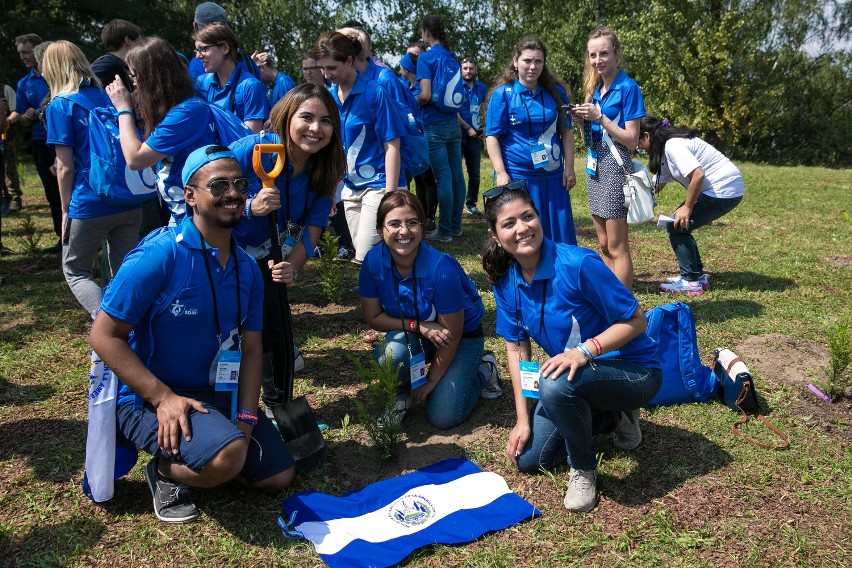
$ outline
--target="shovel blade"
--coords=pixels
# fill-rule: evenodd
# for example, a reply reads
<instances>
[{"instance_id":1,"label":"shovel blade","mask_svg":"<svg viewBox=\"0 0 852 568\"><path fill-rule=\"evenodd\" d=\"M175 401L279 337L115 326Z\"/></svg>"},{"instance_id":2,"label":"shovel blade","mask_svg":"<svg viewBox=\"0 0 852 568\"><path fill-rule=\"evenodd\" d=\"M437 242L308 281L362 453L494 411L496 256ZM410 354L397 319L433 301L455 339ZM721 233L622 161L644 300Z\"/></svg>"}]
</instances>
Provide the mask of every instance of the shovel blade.
<instances>
[{"instance_id":1,"label":"shovel blade","mask_svg":"<svg viewBox=\"0 0 852 568\"><path fill-rule=\"evenodd\" d=\"M281 435L288 449L295 459L297 468L303 475L323 466L327 450L327 446L319 429L313 413L305 397L298 397L279 406L272 407L273 414Z\"/></svg>"}]
</instances>

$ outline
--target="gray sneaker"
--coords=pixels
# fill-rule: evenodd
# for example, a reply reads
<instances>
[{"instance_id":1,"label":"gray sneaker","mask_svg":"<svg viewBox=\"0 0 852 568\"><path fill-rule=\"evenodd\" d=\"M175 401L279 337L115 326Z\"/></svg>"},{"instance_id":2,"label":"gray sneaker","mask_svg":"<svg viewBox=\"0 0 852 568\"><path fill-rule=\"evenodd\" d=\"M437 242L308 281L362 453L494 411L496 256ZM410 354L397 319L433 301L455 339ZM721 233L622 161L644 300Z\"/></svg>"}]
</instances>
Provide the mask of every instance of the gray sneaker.
<instances>
[{"instance_id":1,"label":"gray sneaker","mask_svg":"<svg viewBox=\"0 0 852 568\"><path fill-rule=\"evenodd\" d=\"M159 457L155 457L146 465L145 476L152 495L155 515L162 521L170 523L185 523L196 519L199 515L199 511L191 499L188 486L164 479L158 472Z\"/></svg>"},{"instance_id":2,"label":"gray sneaker","mask_svg":"<svg viewBox=\"0 0 852 568\"><path fill-rule=\"evenodd\" d=\"M595 507L596 501L596 470L582 470L571 468L569 474L569 479L568 486L564 500L564 506L571 511L580 512L586 512L590 511Z\"/></svg>"},{"instance_id":3,"label":"gray sneaker","mask_svg":"<svg viewBox=\"0 0 852 568\"><path fill-rule=\"evenodd\" d=\"M480 371L486 379L481 394L482 398L492 400L501 396L503 392L499 383L499 373L496 358L493 352L489 350L484 352L481 362Z\"/></svg>"},{"instance_id":4,"label":"gray sneaker","mask_svg":"<svg viewBox=\"0 0 852 568\"><path fill-rule=\"evenodd\" d=\"M642 436L639 424L639 409L628 412L621 412L621 419L615 430L613 431L614 445L618 448L626 451L635 449L642 442Z\"/></svg>"},{"instance_id":5,"label":"gray sneaker","mask_svg":"<svg viewBox=\"0 0 852 568\"><path fill-rule=\"evenodd\" d=\"M437 229L436 230L425 235L426 240L430 241L434 241L447 243L452 242L453 238L452 235L441 235Z\"/></svg>"},{"instance_id":6,"label":"gray sneaker","mask_svg":"<svg viewBox=\"0 0 852 568\"><path fill-rule=\"evenodd\" d=\"M466 208L466 212L471 216L476 217L480 217L483 215L482 214L475 205L468 205Z\"/></svg>"}]
</instances>

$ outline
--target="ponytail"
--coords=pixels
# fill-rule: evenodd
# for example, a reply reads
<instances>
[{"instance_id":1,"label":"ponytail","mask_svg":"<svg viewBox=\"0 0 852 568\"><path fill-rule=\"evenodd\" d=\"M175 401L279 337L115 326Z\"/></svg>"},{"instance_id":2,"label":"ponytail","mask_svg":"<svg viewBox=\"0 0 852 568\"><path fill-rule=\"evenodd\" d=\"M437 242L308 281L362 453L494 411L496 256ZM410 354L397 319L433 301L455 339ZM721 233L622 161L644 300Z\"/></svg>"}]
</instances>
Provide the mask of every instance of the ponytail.
<instances>
[{"instance_id":1,"label":"ponytail","mask_svg":"<svg viewBox=\"0 0 852 568\"><path fill-rule=\"evenodd\" d=\"M485 272L491 285L496 285L501 278L507 274L514 260L512 256L507 252L493 239L489 238L482 253L482 265Z\"/></svg>"}]
</instances>

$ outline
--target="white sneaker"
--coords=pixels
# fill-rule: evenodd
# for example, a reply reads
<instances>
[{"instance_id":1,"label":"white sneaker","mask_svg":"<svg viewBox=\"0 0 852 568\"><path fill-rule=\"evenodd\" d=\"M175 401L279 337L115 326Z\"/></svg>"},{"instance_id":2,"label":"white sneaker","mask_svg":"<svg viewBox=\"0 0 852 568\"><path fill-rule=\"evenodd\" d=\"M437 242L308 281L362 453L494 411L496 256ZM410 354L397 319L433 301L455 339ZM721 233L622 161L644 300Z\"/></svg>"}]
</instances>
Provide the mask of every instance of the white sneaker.
<instances>
[{"instance_id":1,"label":"white sneaker","mask_svg":"<svg viewBox=\"0 0 852 568\"><path fill-rule=\"evenodd\" d=\"M501 396L503 392L499 382L499 373L496 358L493 352L489 350L484 352L480 367L480 371L485 378L486 376L486 381L481 392L482 398L492 400Z\"/></svg>"},{"instance_id":2,"label":"white sneaker","mask_svg":"<svg viewBox=\"0 0 852 568\"><path fill-rule=\"evenodd\" d=\"M621 412L621 420L613 432L614 444L617 448L627 451L635 449L642 442L642 436L639 424L639 409L628 412Z\"/></svg>"},{"instance_id":3,"label":"white sneaker","mask_svg":"<svg viewBox=\"0 0 852 568\"><path fill-rule=\"evenodd\" d=\"M703 290L705 291L709 290L709 277L706 273L702 274L698 281L701 285ZM670 277L666 279L666 283L670 283L677 282L681 277Z\"/></svg>"},{"instance_id":4,"label":"white sneaker","mask_svg":"<svg viewBox=\"0 0 852 568\"><path fill-rule=\"evenodd\" d=\"M669 293L686 293L692 296L699 296L703 294L704 290L700 282L698 281L687 281L680 277L675 280L670 282L668 281L663 283L658 287L661 291Z\"/></svg>"},{"instance_id":5,"label":"white sneaker","mask_svg":"<svg viewBox=\"0 0 852 568\"><path fill-rule=\"evenodd\" d=\"M571 511L580 512L585 512L590 511L595 507L596 501L596 470L582 470L571 468L569 474L569 481L568 486L564 500L564 506Z\"/></svg>"}]
</instances>

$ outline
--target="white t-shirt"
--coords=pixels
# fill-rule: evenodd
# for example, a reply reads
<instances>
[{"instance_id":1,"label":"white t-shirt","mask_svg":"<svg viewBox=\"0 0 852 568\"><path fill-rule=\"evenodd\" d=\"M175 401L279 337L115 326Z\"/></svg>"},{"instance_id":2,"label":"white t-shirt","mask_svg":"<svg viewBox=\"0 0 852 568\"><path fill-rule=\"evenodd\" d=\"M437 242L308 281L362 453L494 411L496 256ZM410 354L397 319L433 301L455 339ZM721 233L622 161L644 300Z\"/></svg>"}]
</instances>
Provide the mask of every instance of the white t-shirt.
<instances>
[{"instance_id":1,"label":"white t-shirt","mask_svg":"<svg viewBox=\"0 0 852 568\"><path fill-rule=\"evenodd\" d=\"M720 198L732 198L744 195L744 182L741 172L727 157L712 146L699 138L695 137L691 139L683 138L672 138L665 143L664 157L661 161L660 171L657 177L660 183L667 183L674 180L687 187L689 183L688 175L700 166L703 170L705 176L701 191L713 197Z\"/></svg>"},{"instance_id":2,"label":"white t-shirt","mask_svg":"<svg viewBox=\"0 0 852 568\"><path fill-rule=\"evenodd\" d=\"M8 85L4 84L3 87L4 87L2 97L6 98L10 112L15 112L16 108L16 93L14 89Z\"/></svg>"}]
</instances>

